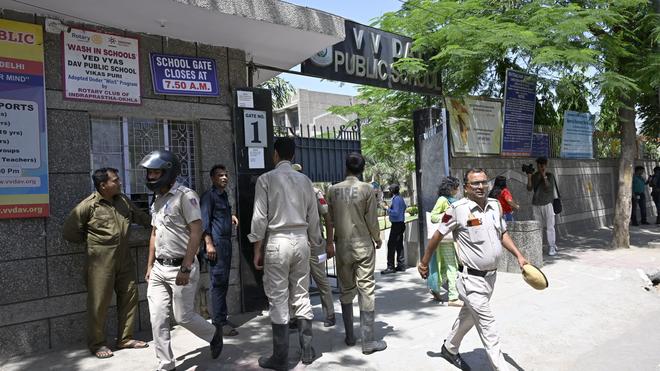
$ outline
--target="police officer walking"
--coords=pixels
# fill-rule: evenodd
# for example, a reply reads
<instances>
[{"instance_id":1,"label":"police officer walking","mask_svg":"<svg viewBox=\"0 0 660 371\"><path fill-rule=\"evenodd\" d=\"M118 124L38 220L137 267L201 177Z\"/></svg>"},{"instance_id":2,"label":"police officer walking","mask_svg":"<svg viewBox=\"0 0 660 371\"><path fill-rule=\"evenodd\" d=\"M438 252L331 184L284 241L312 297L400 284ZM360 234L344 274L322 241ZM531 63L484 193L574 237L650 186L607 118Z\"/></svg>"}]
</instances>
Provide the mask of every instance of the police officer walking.
<instances>
[{"instance_id":1,"label":"police officer walking","mask_svg":"<svg viewBox=\"0 0 660 371\"><path fill-rule=\"evenodd\" d=\"M445 234L452 233L458 246L457 253L459 260L459 278L457 284L459 296L465 303L441 349L441 356L458 368L462 368L464 363L458 352L460 344L464 336L475 325L494 370L508 370L499 342L499 335L496 329L494 316L490 308L490 301L496 278L497 261L504 247L516 257L521 268L527 261L517 248L507 232L498 200L487 197L488 191L488 178L485 170L473 168L466 172L464 179L464 188L466 197L452 204L441 219L438 229L427 245L425 253L418 266L418 270L423 279L428 277L428 264L436 247Z\"/></svg>"},{"instance_id":2,"label":"police officer walking","mask_svg":"<svg viewBox=\"0 0 660 371\"><path fill-rule=\"evenodd\" d=\"M130 226L132 222L148 227L151 219L146 213L138 209L121 191L121 182L116 168L101 168L94 172L92 178L96 191L78 204L71 212L63 225L63 237L70 242L87 242L87 264L86 270L87 288L87 328L88 348L98 358L108 358L114 355L106 345L105 320L114 289L117 296L118 348L145 348L149 344L132 339L138 299L137 288L135 282L135 266L128 245Z\"/></svg>"},{"instance_id":3,"label":"police officer walking","mask_svg":"<svg viewBox=\"0 0 660 371\"><path fill-rule=\"evenodd\" d=\"M196 255L202 235L202 227L199 198L194 191L176 182L180 169L179 161L171 151L159 150L150 153L142 159L139 165L147 170L146 186L157 194L152 207L152 230L145 279L148 283L147 295L156 354L159 361L158 370L174 370L175 360L171 347L170 338L169 308L171 303L176 322L197 336L209 342L212 358L218 358L223 348L222 329L211 324L194 311L194 298L199 278L199 265Z\"/></svg>"},{"instance_id":4,"label":"police officer walking","mask_svg":"<svg viewBox=\"0 0 660 371\"><path fill-rule=\"evenodd\" d=\"M329 210L326 223L327 229L327 244L331 247L336 240L336 263L341 292L340 300L344 325L346 334L345 341L346 345L356 345L353 329L353 299L359 294L360 322L362 337L362 353L368 354L386 349L386 341L374 341L375 293L375 281L374 277L375 263L375 250L381 247L380 231L377 215L377 199L370 184L359 181L358 177L362 174L365 164L364 158L358 153L350 153L346 159L346 180L330 187L327 194Z\"/></svg>"},{"instance_id":5,"label":"police officer walking","mask_svg":"<svg viewBox=\"0 0 660 371\"><path fill-rule=\"evenodd\" d=\"M276 165L274 169L260 176L256 183L254 207L250 233L247 238L254 243L254 265L257 270L264 270L263 283L264 289L269 301L269 314L272 322L273 340L273 353L271 357L260 357L259 362L260 367L285 371L288 367L288 350L289 344L288 327L290 302L298 322L299 341L302 351L302 363L311 364L315 356L312 346L312 321L313 315L308 293L310 248L317 248L321 243L321 238L316 198L313 192L311 181L305 175L293 170L291 163L295 152L295 142L290 138L277 138L274 144L273 161ZM269 238L264 245L266 234Z\"/></svg>"},{"instance_id":6,"label":"police officer walking","mask_svg":"<svg viewBox=\"0 0 660 371\"><path fill-rule=\"evenodd\" d=\"M333 301L333 293L327 277L325 260L334 257L334 249L328 249L324 239L321 245L311 251L310 258L310 273L316 284L320 293L320 297L323 311L325 316L324 327L330 327L335 325L335 315ZM313 191L316 198L320 224L322 224L324 219L327 215L328 211L328 206L322 191L313 186ZM302 172L302 165L293 163L292 168L298 172ZM297 328L296 322L290 322L290 328ZM322 262L319 258L325 254L325 258ZM321 235L323 238L323 232L321 227Z\"/></svg>"}]
</instances>

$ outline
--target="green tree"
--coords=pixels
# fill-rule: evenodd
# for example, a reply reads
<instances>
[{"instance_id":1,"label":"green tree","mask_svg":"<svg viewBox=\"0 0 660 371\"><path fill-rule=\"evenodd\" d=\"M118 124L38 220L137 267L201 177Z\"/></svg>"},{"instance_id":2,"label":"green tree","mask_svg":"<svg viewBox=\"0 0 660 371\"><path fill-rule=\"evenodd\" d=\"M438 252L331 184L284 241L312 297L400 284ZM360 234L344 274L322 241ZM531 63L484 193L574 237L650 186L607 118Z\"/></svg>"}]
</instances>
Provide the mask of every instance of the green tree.
<instances>
[{"instance_id":1,"label":"green tree","mask_svg":"<svg viewBox=\"0 0 660 371\"><path fill-rule=\"evenodd\" d=\"M623 149L619 165L619 184L616 202L613 247L629 247L628 221L630 214L632 168L635 152L635 107L643 107L641 118L644 122L644 130L657 130L657 102L647 98L657 95L660 84L660 66L657 48L660 32L658 16L649 0L590 0L577 1L523 0L500 1L492 0L408 0L399 11L387 13L379 20L382 28L412 37L415 41L414 49L422 55L433 55L430 59L407 58L397 62L400 68L413 72L426 70L441 72L445 94L459 96L484 90L494 92L501 91L502 70L509 66L515 66L524 71L545 78L560 80L560 91L564 98L576 98L575 91L583 91L584 82L591 80L593 90L616 116L622 139ZM563 99L568 107L583 107L586 101L579 99Z\"/></svg>"},{"instance_id":2,"label":"green tree","mask_svg":"<svg viewBox=\"0 0 660 371\"><path fill-rule=\"evenodd\" d=\"M280 108L284 106L289 100L291 96L295 91L294 87L287 81L282 78L276 76L259 85L260 88L267 89L271 90L272 94L273 108Z\"/></svg>"},{"instance_id":3,"label":"green tree","mask_svg":"<svg viewBox=\"0 0 660 371\"><path fill-rule=\"evenodd\" d=\"M424 98L418 94L365 86L359 87L358 103L351 106L336 106L329 108L332 113L347 116L351 114L356 114L361 123L362 152L368 160L369 168L368 175L382 182L390 183L403 180L411 172L415 170L414 157L414 141L412 121L412 111L424 105Z\"/></svg>"}]
</instances>

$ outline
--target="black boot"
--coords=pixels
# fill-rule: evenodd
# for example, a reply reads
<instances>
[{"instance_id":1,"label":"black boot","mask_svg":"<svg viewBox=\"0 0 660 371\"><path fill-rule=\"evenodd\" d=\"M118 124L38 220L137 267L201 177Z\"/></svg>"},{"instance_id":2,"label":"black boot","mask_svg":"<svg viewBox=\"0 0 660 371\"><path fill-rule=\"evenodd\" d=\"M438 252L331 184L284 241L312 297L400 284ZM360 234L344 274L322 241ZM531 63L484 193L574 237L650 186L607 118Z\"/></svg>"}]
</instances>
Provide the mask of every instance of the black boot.
<instances>
[{"instance_id":1,"label":"black boot","mask_svg":"<svg viewBox=\"0 0 660 371\"><path fill-rule=\"evenodd\" d=\"M272 323L273 343L273 355L270 357L260 357L258 361L260 367L268 369L283 371L288 370L288 357L289 339L288 324L276 324Z\"/></svg>"},{"instance_id":2,"label":"black boot","mask_svg":"<svg viewBox=\"0 0 660 371\"><path fill-rule=\"evenodd\" d=\"M352 346L356 344L356 340L354 335L353 312L353 303L345 304L341 304L343 323L344 321L345 335L346 333L345 342L347 345Z\"/></svg>"},{"instance_id":3,"label":"black boot","mask_svg":"<svg viewBox=\"0 0 660 371\"><path fill-rule=\"evenodd\" d=\"M364 312L366 311L360 311L360 317L362 337L362 354L369 354L386 349L387 345L385 341L380 341L374 340L374 321L375 311Z\"/></svg>"},{"instance_id":4,"label":"black boot","mask_svg":"<svg viewBox=\"0 0 660 371\"><path fill-rule=\"evenodd\" d=\"M299 338L301 350L301 357L302 363L306 365L312 363L316 355L313 347L312 346L312 320L304 319L298 319L298 326Z\"/></svg>"},{"instance_id":5,"label":"black boot","mask_svg":"<svg viewBox=\"0 0 660 371\"><path fill-rule=\"evenodd\" d=\"M215 331L214 336L210 343L211 354L213 359L214 359L218 358L222 351L223 347L223 337L222 326L216 325L215 326L216 330Z\"/></svg>"}]
</instances>

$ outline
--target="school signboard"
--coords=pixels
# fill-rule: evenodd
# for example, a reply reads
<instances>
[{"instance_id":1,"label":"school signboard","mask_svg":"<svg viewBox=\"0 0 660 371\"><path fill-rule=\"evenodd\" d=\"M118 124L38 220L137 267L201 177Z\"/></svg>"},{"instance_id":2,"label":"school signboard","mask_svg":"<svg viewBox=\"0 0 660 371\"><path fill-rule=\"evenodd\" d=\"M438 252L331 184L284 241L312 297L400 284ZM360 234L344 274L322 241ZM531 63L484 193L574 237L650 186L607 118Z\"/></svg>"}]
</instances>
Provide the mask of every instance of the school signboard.
<instances>
[{"instance_id":1,"label":"school signboard","mask_svg":"<svg viewBox=\"0 0 660 371\"><path fill-rule=\"evenodd\" d=\"M217 80L216 65L215 60L208 58L180 56L154 53L150 53L150 62L154 92L158 94L200 96L219 96L219 89Z\"/></svg>"},{"instance_id":2,"label":"school signboard","mask_svg":"<svg viewBox=\"0 0 660 371\"><path fill-rule=\"evenodd\" d=\"M375 86L392 89L410 91L422 94L441 95L441 81L439 72L430 72L419 75L412 75L398 69L394 64L398 59L415 57L424 59L424 57L413 50L413 39L357 23L349 20L345 20L345 40L323 50L301 63L301 71L306 74L332 80Z\"/></svg>"},{"instance_id":3,"label":"school signboard","mask_svg":"<svg viewBox=\"0 0 660 371\"><path fill-rule=\"evenodd\" d=\"M44 68L43 37L42 26L0 19L0 219L45 217L49 216L48 171Z\"/></svg>"}]
</instances>

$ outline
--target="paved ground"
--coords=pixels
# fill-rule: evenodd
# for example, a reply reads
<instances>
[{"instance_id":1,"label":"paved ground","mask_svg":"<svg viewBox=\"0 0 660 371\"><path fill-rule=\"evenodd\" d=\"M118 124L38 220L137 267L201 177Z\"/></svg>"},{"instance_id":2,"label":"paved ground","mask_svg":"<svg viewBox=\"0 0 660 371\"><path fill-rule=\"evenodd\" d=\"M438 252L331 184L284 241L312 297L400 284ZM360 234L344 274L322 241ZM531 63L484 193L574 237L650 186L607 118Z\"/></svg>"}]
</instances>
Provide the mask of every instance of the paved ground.
<instances>
[{"instance_id":1,"label":"paved ground","mask_svg":"<svg viewBox=\"0 0 660 371\"><path fill-rule=\"evenodd\" d=\"M546 257L544 270L551 286L543 291L535 291L525 284L519 274L499 273L492 305L497 318L504 350L513 370L637 370L660 371L660 291L645 291L637 270L660 271L660 225L632 229L632 248L625 250L608 250L611 231L604 229L568 236L559 241L560 252L556 257ZM320 356L311 366L290 364L293 369L354 370L450 370L455 369L439 356L440 347L459 310L434 303L414 268L402 273L386 276L377 275L377 334L388 342L388 350L367 356L361 354L359 346L347 347L343 342L343 328L337 299L338 322L334 328L323 328L321 322L315 322L315 347ZM226 338L223 354L216 360L211 360L207 344L177 326L173 332L174 352L178 358L177 370L258 370L257 357L272 351L268 316L261 313L250 313L232 319L241 324L239 337ZM156 364L153 348L142 350L121 350L108 360L95 360L82 346L26 357L17 357L0 366L4 370L153 370ZM465 337L461 350L464 358L473 370L489 370L488 360L475 330ZM385 252L383 248L378 254L377 271L385 267ZM318 297L313 297L315 316L320 319L322 315ZM295 358L297 337L291 337L291 358Z\"/></svg>"}]
</instances>

